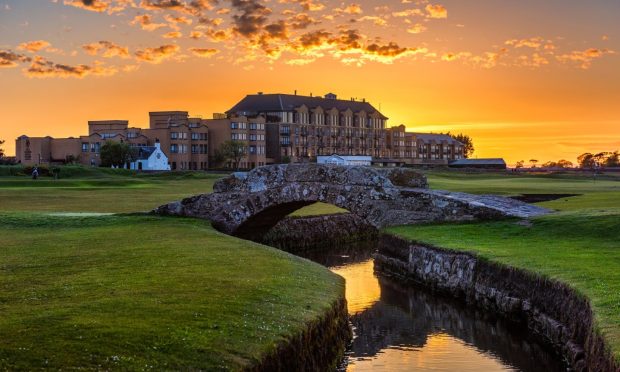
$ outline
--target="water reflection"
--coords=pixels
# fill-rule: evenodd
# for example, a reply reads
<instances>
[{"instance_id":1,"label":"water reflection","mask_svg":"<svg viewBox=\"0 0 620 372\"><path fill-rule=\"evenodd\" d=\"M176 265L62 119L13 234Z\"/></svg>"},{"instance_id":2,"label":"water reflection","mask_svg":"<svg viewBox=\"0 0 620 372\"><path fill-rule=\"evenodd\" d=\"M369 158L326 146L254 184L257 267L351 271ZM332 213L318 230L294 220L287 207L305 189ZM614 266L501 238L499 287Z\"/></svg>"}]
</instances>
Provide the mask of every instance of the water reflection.
<instances>
[{"instance_id":1,"label":"water reflection","mask_svg":"<svg viewBox=\"0 0 620 372\"><path fill-rule=\"evenodd\" d=\"M402 286L384 277L375 275L373 258L374 244L359 245L310 253L304 256L329 267L347 280L347 299L355 336L348 354L348 371L440 371L565 371L563 364L536 343L531 341L522 330L486 314L464 306L458 302L432 295L423 290Z\"/></svg>"}]
</instances>

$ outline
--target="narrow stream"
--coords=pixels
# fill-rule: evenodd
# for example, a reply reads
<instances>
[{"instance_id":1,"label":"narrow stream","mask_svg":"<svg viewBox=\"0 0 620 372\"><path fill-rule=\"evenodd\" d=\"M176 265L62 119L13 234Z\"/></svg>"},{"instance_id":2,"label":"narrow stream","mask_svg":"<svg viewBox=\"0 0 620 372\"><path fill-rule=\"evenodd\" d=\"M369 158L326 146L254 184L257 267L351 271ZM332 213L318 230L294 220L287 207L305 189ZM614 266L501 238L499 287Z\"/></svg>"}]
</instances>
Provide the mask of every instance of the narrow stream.
<instances>
[{"instance_id":1,"label":"narrow stream","mask_svg":"<svg viewBox=\"0 0 620 372\"><path fill-rule=\"evenodd\" d=\"M374 262L372 258L375 249L372 243L359 243L350 246L309 252L300 255L326 266L346 279L346 297L355 337L348 351L343 370L350 371L548 371L566 371L564 364L554 355L548 352L539 344L531 340L522 328L466 306L457 301L430 294L426 290L404 287L374 272Z\"/></svg>"}]
</instances>

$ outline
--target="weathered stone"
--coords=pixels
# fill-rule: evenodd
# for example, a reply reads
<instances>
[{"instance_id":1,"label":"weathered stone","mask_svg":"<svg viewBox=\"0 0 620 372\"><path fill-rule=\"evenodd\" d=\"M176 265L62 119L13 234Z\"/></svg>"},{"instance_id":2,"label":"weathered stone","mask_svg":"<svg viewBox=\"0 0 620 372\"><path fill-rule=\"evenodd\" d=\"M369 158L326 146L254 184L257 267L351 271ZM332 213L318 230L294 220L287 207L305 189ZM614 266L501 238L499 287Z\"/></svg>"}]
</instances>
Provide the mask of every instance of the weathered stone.
<instances>
[{"instance_id":1,"label":"weathered stone","mask_svg":"<svg viewBox=\"0 0 620 372\"><path fill-rule=\"evenodd\" d=\"M391 181L393 185L401 187L414 188L428 188L428 182L426 176L422 174L411 169L405 168L388 168L386 169L381 169L377 170L380 174L387 178Z\"/></svg>"},{"instance_id":2,"label":"weathered stone","mask_svg":"<svg viewBox=\"0 0 620 372\"><path fill-rule=\"evenodd\" d=\"M224 232L250 238L256 238L258 234L263 234L290 213L304 206L318 202L324 202L346 209L376 228L397 225L436 221L458 221L504 217L511 216L525 218L545 214L548 210L507 198L485 195L474 195L426 189L426 179L411 170L379 170L369 167L349 167L313 164L291 164L260 167L247 173L235 173L215 183L213 193L196 196L156 208L155 213L196 217L211 220L214 226Z\"/></svg>"}]
</instances>

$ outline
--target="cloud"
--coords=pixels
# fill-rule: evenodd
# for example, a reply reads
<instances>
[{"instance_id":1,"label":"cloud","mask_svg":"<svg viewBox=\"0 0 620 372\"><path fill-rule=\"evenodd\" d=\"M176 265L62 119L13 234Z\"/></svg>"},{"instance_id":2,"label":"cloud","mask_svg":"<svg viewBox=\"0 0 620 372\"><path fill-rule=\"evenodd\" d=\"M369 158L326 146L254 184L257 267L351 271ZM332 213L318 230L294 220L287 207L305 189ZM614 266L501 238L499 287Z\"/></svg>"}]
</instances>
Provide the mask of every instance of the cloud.
<instances>
[{"instance_id":1,"label":"cloud","mask_svg":"<svg viewBox=\"0 0 620 372\"><path fill-rule=\"evenodd\" d=\"M63 4L79 8L90 11L97 12L107 12L110 14L116 13L122 11L128 7L135 7L134 0L63 0ZM54 2L58 2L58 0L51 0Z\"/></svg>"},{"instance_id":2,"label":"cloud","mask_svg":"<svg viewBox=\"0 0 620 372\"><path fill-rule=\"evenodd\" d=\"M519 39L513 39L505 41L505 45L512 46L516 48L529 47L529 48L538 49L542 46L545 41L542 37L531 37L533 38ZM551 40L548 44L552 44Z\"/></svg>"},{"instance_id":3,"label":"cloud","mask_svg":"<svg viewBox=\"0 0 620 372\"><path fill-rule=\"evenodd\" d=\"M447 18L448 14L448 13L447 9L442 5L438 4L435 5L429 4L425 7L425 9L428 15L428 17L436 19L443 19Z\"/></svg>"},{"instance_id":4,"label":"cloud","mask_svg":"<svg viewBox=\"0 0 620 372\"><path fill-rule=\"evenodd\" d=\"M13 52L9 50L0 50L0 68L9 68L18 66L18 63L23 63L30 62L31 58L25 55Z\"/></svg>"},{"instance_id":5,"label":"cloud","mask_svg":"<svg viewBox=\"0 0 620 372\"><path fill-rule=\"evenodd\" d=\"M427 27L419 23L417 23L408 28L407 27L407 32L413 34L418 34L423 32L427 30Z\"/></svg>"},{"instance_id":6,"label":"cloud","mask_svg":"<svg viewBox=\"0 0 620 372\"><path fill-rule=\"evenodd\" d=\"M56 77L67 78L71 77L76 78L82 78L89 75L100 76L110 76L115 74L119 71L113 67L107 67L103 65L103 63L97 61L92 65L79 64L74 66L62 64L58 64L37 55L32 61L31 65L24 70L25 76L36 78L52 78Z\"/></svg>"},{"instance_id":7,"label":"cloud","mask_svg":"<svg viewBox=\"0 0 620 372\"><path fill-rule=\"evenodd\" d=\"M560 55L555 58L562 63L573 63L577 65L583 69L588 69L591 67L593 60L601 58L606 55L615 54L615 51L607 49L590 48L582 51L573 51L569 53Z\"/></svg>"},{"instance_id":8,"label":"cloud","mask_svg":"<svg viewBox=\"0 0 620 372\"><path fill-rule=\"evenodd\" d=\"M131 22L132 25L140 25L140 27L144 30L149 31L153 31L167 26L163 23L154 23L153 20L152 16L147 14L143 14L145 15L139 15L135 16L133 20Z\"/></svg>"},{"instance_id":9,"label":"cloud","mask_svg":"<svg viewBox=\"0 0 620 372\"><path fill-rule=\"evenodd\" d=\"M183 36L181 32L177 31L172 31L167 33L166 33L161 37L168 39L178 39L182 37Z\"/></svg>"},{"instance_id":10,"label":"cloud","mask_svg":"<svg viewBox=\"0 0 620 372\"><path fill-rule=\"evenodd\" d=\"M140 61L148 62L149 63L158 64L176 55L180 48L176 45L169 45L163 45L159 47L153 48L146 48L142 50L138 50L135 54L136 58Z\"/></svg>"},{"instance_id":11,"label":"cloud","mask_svg":"<svg viewBox=\"0 0 620 372\"><path fill-rule=\"evenodd\" d=\"M387 22L384 18L376 16L366 16L359 18L359 21L370 21L374 23L375 25L380 26L386 26L387 24Z\"/></svg>"},{"instance_id":12,"label":"cloud","mask_svg":"<svg viewBox=\"0 0 620 372\"><path fill-rule=\"evenodd\" d=\"M16 48L19 50L23 50L31 52L36 52L42 49L44 49L52 45L48 41L42 40L37 40L35 41L31 41L22 43Z\"/></svg>"},{"instance_id":13,"label":"cloud","mask_svg":"<svg viewBox=\"0 0 620 372\"><path fill-rule=\"evenodd\" d=\"M204 58L209 58L213 56L218 53L219 53L219 50L211 48L189 48L189 51L193 53L196 56Z\"/></svg>"},{"instance_id":14,"label":"cloud","mask_svg":"<svg viewBox=\"0 0 620 372\"><path fill-rule=\"evenodd\" d=\"M363 13L362 6L356 3L352 3L350 4L343 8L337 8L336 7L335 12L340 13L351 14L351 15L355 14L359 14Z\"/></svg>"},{"instance_id":15,"label":"cloud","mask_svg":"<svg viewBox=\"0 0 620 372\"><path fill-rule=\"evenodd\" d=\"M99 41L99 42L82 45L82 49L89 55L98 55L99 52L102 52L102 56L106 58L120 57L121 58L130 58L130 54L128 48L119 45L109 41Z\"/></svg>"},{"instance_id":16,"label":"cloud","mask_svg":"<svg viewBox=\"0 0 620 372\"><path fill-rule=\"evenodd\" d=\"M268 15L272 13L270 9L261 4L259 0L231 0L232 7L240 14L233 15L234 27L235 32L245 37L251 37L257 35L260 31L262 27L268 20Z\"/></svg>"}]
</instances>

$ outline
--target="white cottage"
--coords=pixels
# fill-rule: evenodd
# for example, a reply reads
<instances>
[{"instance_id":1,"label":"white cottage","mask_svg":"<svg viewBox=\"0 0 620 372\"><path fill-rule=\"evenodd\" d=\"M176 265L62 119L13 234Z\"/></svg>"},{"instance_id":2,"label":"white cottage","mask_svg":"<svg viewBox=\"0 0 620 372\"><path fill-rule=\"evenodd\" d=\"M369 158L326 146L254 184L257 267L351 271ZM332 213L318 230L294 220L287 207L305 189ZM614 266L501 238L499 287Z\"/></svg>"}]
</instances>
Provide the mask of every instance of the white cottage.
<instances>
[{"instance_id":1,"label":"white cottage","mask_svg":"<svg viewBox=\"0 0 620 372\"><path fill-rule=\"evenodd\" d=\"M320 164L348 165L351 166L355 165L360 166L370 166L372 163L372 156L361 156L339 155L334 154L329 156L317 156L317 163Z\"/></svg>"},{"instance_id":2,"label":"white cottage","mask_svg":"<svg viewBox=\"0 0 620 372\"><path fill-rule=\"evenodd\" d=\"M138 148L138 153L135 161L130 163L130 169L134 170L157 171L170 171L171 169L168 160L168 158L162 150L159 142L155 142L155 146L142 146Z\"/></svg>"}]
</instances>

